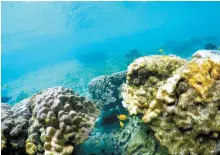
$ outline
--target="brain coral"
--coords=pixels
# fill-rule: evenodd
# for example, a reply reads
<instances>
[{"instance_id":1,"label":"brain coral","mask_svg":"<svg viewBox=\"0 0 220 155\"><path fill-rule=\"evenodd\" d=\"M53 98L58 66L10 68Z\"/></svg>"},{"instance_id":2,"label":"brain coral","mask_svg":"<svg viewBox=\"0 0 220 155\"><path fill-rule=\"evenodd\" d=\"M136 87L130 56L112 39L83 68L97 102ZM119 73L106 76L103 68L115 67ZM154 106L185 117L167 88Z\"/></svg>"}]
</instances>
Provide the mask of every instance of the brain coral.
<instances>
[{"instance_id":1,"label":"brain coral","mask_svg":"<svg viewBox=\"0 0 220 155\"><path fill-rule=\"evenodd\" d=\"M159 86L150 104L160 105L160 114L157 113L157 108L152 108L152 112L156 113L153 119L149 119L150 115L145 113L146 121L155 132L155 136L160 142L160 143L168 148L170 153L176 155L213 155L219 153L220 129L220 78L219 74L220 64L219 60L213 59L219 56L210 52L207 57L201 53L197 53L195 57L184 65L179 68ZM138 93L138 89L135 87L133 95ZM137 98L133 98L130 102L137 102ZM128 87L134 87L128 83L127 83ZM148 102L148 98L146 97L146 102ZM137 111L138 114L143 112ZM128 105L131 103L123 103ZM149 109L145 110L149 112ZM124 99L126 100L124 95Z\"/></svg>"},{"instance_id":2,"label":"brain coral","mask_svg":"<svg viewBox=\"0 0 220 155\"><path fill-rule=\"evenodd\" d=\"M94 125L96 119L99 113L99 111L94 107L93 103L84 98L79 96L75 94L72 90L61 87L57 87L53 88L50 88L46 90L39 93L31 98L31 102L32 116L30 120L30 126L28 132L28 138L26 141L26 152L29 154L36 154L43 153L47 155L55 154L64 155L72 154L74 150L74 145L79 144L85 141L90 133Z\"/></svg>"}]
</instances>

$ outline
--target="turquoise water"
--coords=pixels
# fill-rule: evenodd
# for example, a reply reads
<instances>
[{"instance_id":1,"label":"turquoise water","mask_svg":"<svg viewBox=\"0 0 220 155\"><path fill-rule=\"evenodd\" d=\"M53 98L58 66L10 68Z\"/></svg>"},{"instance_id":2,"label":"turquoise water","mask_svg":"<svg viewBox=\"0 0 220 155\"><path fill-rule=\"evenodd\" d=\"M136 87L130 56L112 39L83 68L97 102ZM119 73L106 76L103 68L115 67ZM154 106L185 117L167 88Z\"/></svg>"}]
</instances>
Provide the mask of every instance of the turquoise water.
<instances>
[{"instance_id":1,"label":"turquoise water","mask_svg":"<svg viewBox=\"0 0 220 155\"><path fill-rule=\"evenodd\" d=\"M220 2L1 2L2 15L1 44L1 67L1 146L2 154L22 155L27 154L50 154L59 155L62 150L65 154L83 155L183 155L195 154L202 155L216 155L220 153L220 111L219 105L220 97L220 55ZM180 57L151 56L149 55L175 55ZM194 58L191 62L192 55L199 50ZM126 75L127 67L133 62ZM133 60L143 56L150 56L139 59ZM202 49L211 49L216 51L201 50ZM202 59L203 56L211 59ZM192 70L189 73L187 67Z\"/></svg>"},{"instance_id":2,"label":"turquoise water","mask_svg":"<svg viewBox=\"0 0 220 155\"><path fill-rule=\"evenodd\" d=\"M189 57L195 50L203 48L206 42L211 42L219 45L220 24L219 9L220 5L219 2L2 2L2 87L3 85L2 93L5 93L4 86L10 87L13 83L14 88L16 80L25 78L33 72L38 72L34 77L39 79L46 78L55 78L54 81L64 78L53 75L53 71L49 71L54 65L60 64L59 68L69 68L66 66L71 66L68 72L73 73L74 65L66 65L71 61L78 65L89 66L90 72L87 66L82 68L83 72L94 74L94 76L103 74L107 72L113 72L126 69L124 57L125 53L134 48L137 49L145 55L158 54L158 49L163 48L167 54L175 54L184 57ZM48 68L49 76L39 71ZM25 89L38 89L36 85L28 87ZM102 71L99 73L94 73L97 68ZM43 88L51 85L41 84ZM85 53L89 53L86 59ZM104 66L108 67L107 71Z\"/></svg>"},{"instance_id":3,"label":"turquoise water","mask_svg":"<svg viewBox=\"0 0 220 155\"><path fill-rule=\"evenodd\" d=\"M175 54L182 57L187 58L196 50L204 48L206 43L212 43L220 47L220 42L219 38L220 34L220 2L2 2L2 91L2 96L13 97L8 103L14 103L19 100L22 95L26 96L44 88L60 85L70 87L82 94L86 94L87 90L87 83L93 78L97 76L123 70L127 67L125 56L131 49L137 49L142 55L161 54L157 51L162 48L165 54Z\"/></svg>"}]
</instances>

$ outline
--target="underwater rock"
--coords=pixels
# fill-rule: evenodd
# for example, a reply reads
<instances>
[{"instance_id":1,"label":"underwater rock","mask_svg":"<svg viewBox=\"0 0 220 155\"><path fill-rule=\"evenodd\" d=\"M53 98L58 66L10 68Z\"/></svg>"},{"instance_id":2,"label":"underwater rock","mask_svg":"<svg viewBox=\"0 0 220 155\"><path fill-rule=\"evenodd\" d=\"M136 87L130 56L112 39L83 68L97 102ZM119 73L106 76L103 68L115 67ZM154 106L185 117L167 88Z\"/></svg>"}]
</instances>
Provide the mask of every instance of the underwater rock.
<instances>
[{"instance_id":1,"label":"underwater rock","mask_svg":"<svg viewBox=\"0 0 220 155\"><path fill-rule=\"evenodd\" d=\"M148 87L144 87L140 92L141 85L135 85L129 81L130 77L129 70L127 76L127 83L123 90L124 106L128 109L131 114L144 114L143 119L154 132L156 137L162 145L166 146L171 154L179 154L186 155L191 154L214 155L219 153L220 127L220 70L220 62L219 56L212 51L203 51L195 52L193 59L178 68L171 74L164 79L162 84L159 85L150 101L147 95L142 96L140 95L149 93ZM159 67L155 65L155 70L159 70ZM146 93L142 93L144 89ZM149 74L145 74L147 77ZM129 67L131 68L132 64Z\"/></svg>"},{"instance_id":2,"label":"underwater rock","mask_svg":"<svg viewBox=\"0 0 220 155\"><path fill-rule=\"evenodd\" d=\"M62 87L56 87L44 90L39 93L31 98L31 102L32 116L30 120L30 126L28 130L28 138L26 141L26 150L27 154L67 154L72 154L74 150L74 145L82 143L87 139L89 135L93 128L96 119L100 112L94 107L94 104L83 97L81 97L76 94L70 89Z\"/></svg>"},{"instance_id":3,"label":"underwater rock","mask_svg":"<svg viewBox=\"0 0 220 155\"><path fill-rule=\"evenodd\" d=\"M4 146L3 153L13 152L11 153L15 154L20 154L25 153L25 142L27 138L28 134L29 118L30 120L31 115L30 106L29 108L30 98L23 100L12 107L11 107L7 104L1 103L1 122L2 131L3 135L7 138L7 142L5 148Z\"/></svg>"},{"instance_id":4,"label":"underwater rock","mask_svg":"<svg viewBox=\"0 0 220 155\"><path fill-rule=\"evenodd\" d=\"M89 92L92 96L92 98L100 103L101 108L105 108L109 109L113 107L122 100L120 96L120 86L125 82L126 78L126 71L120 71L122 72L117 72L109 75L105 75L97 77L91 80L88 85Z\"/></svg>"}]
</instances>

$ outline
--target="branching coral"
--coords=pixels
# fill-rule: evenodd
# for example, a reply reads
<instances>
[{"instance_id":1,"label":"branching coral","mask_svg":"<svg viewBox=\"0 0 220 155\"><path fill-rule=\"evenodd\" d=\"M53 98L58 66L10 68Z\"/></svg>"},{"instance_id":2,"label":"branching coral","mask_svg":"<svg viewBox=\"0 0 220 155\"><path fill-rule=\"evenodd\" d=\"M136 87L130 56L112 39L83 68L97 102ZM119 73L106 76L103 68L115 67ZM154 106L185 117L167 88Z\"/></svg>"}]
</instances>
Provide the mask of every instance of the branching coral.
<instances>
[{"instance_id":1,"label":"branching coral","mask_svg":"<svg viewBox=\"0 0 220 155\"><path fill-rule=\"evenodd\" d=\"M144 120L155 132L155 137L159 140L162 145L166 146L171 154L178 155L200 154L201 155L213 155L218 153L217 143L220 139L220 87L220 80L219 76L220 70L220 61L217 61L211 57L196 57L179 68L167 79L159 86L154 96L147 109L145 107ZM155 112L154 119L148 119L151 117L150 113L146 113L151 109L151 103L156 107L160 106L160 116L157 112L158 108L152 108L152 113ZM132 88L133 88L133 94L138 94L138 88L128 83L126 88L125 86L125 92ZM127 94L124 93L123 99L127 101L126 97L130 97L130 103L137 103L139 98L132 98ZM145 95L142 99L148 103L148 99ZM135 112L143 114L143 112L139 110ZM133 106L132 104L125 104L129 106ZM137 108L137 104L133 107ZM146 92L149 91L145 89Z\"/></svg>"},{"instance_id":2,"label":"branching coral","mask_svg":"<svg viewBox=\"0 0 220 155\"><path fill-rule=\"evenodd\" d=\"M56 154L65 155L72 154L75 144L80 144L86 140L93 127L99 112L90 101L86 100L84 97L80 97L73 92L72 90L61 87L47 89L31 98L31 106L33 113L32 117L30 120L30 126L28 132L28 138L26 142L26 152L29 154L34 154L43 153L47 155Z\"/></svg>"}]
</instances>

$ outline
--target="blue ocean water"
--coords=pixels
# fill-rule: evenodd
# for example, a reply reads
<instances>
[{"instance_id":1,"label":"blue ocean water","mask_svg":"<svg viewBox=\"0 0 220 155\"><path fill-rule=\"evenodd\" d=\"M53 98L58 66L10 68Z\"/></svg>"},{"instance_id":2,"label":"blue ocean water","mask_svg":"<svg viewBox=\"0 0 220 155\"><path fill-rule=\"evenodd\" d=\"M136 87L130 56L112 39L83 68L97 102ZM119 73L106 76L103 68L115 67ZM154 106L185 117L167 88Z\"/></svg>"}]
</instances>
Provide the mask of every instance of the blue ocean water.
<instances>
[{"instance_id":1,"label":"blue ocean water","mask_svg":"<svg viewBox=\"0 0 220 155\"><path fill-rule=\"evenodd\" d=\"M159 49L163 49L165 54L174 54L182 57L187 58L194 52L199 49L203 49L206 43L211 43L220 46L220 2L1 2L2 16L2 32L1 36L2 42L1 56L2 64L2 96L12 98L7 102L12 104L27 97L40 90L46 88L61 85L72 88L78 93L83 94L87 94L87 85L90 80L97 76L124 70L127 68L127 63L126 54L133 49L137 50L143 55L160 54Z\"/></svg>"},{"instance_id":2,"label":"blue ocean water","mask_svg":"<svg viewBox=\"0 0 220 155\"><path fill-rule=\"evenodd\" d=\"M213 60L219 61L218 51L208 51L214 58L204 60L202 65L192 66L192 77L188 82L186 77L177 79L181 76L185 76L185 70L168 78L169 74L180 66L194 65L194 63L187 63L182 59L171 57L172 64L165 61L167 57L147 57L148 62L155 70L148 69L148 64L144 70L141 62L140 68L129 73L126 80L126 70L129 64L135 59L142 56L157 55L175 55L189 60L193 53L201 49L220 49L220 2L118 2L40 2L25 1L21 2L1 2L1 104L1 154L21 155L26 154L52 154L97 155L184 155L195 154L204 155L219 154L220 150L219 97L219 64ZM160 70L161 64L154 60L160 60L164 62L167 74ZM204 71L199 74L201 66L205 66ZM207 54L205 50L199 54ZM164 94L169 96L160 98Z\"/></svg>"}]
</instances>

